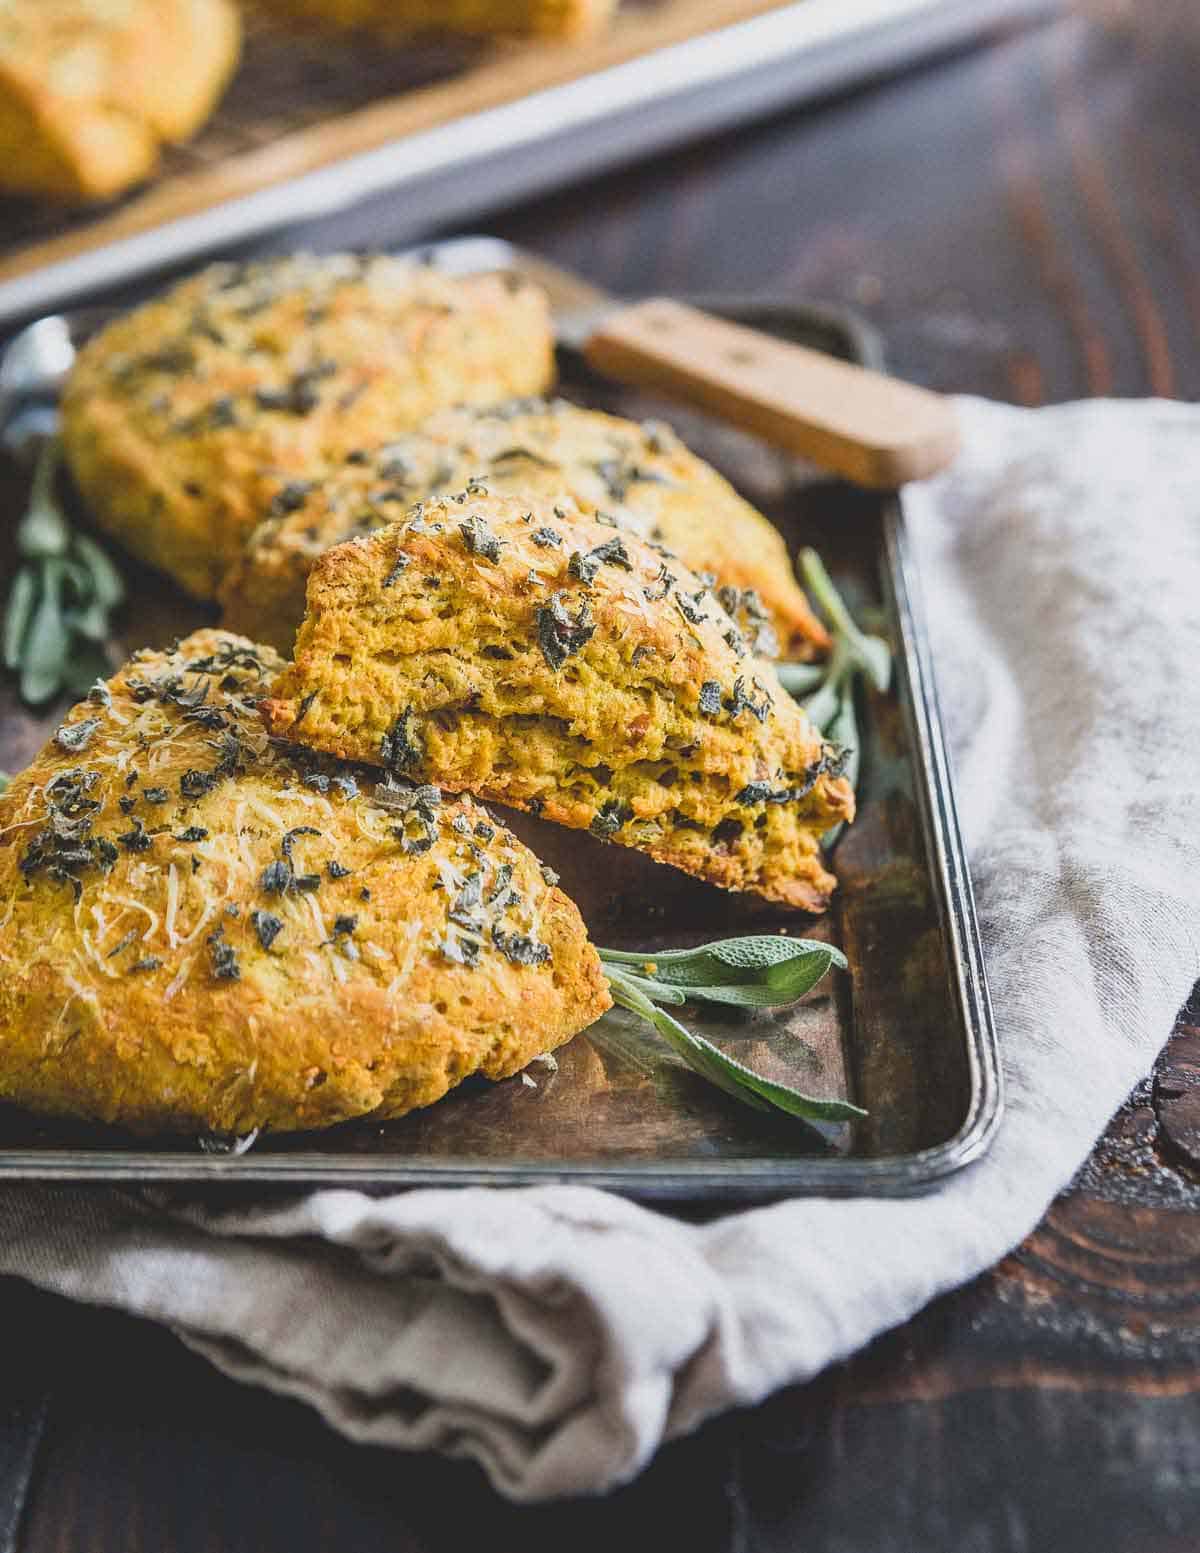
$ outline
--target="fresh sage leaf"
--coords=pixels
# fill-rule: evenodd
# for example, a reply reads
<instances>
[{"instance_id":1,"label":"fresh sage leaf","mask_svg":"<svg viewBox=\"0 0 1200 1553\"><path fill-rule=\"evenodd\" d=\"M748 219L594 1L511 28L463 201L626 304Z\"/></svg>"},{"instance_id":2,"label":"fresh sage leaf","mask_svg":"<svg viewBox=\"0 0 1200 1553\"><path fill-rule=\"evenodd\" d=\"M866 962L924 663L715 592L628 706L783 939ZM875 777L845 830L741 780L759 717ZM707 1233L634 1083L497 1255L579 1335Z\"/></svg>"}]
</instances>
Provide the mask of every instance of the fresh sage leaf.
<instances>
[{"instance_id":1,"label":"fresh sage leaf","mask_svg":"<svg viewBox=\"0 0 1200 1553\"><path fill-rule=\"evenodd\" d=\"M89 693L98 678L102 681L111 671L111 665L102 644L84 642L75 647L70 660L64 668L63 679L64 687L77 697Z\"/></svg>"},{"instance_id":2,"label":"fresh sage leaf","mask_svg":"<svg viewBox=\"0 0 1200 1553\"><path fill-rule=\"evenodd\" d=\"M878 637L868 636L860 630L815 550L807 547L800 552L801 570L805 583L827 617L835 635L835 649L839 641L845 644L847 655L881 693L889 688L891 673L891 652L888 644Z\"/></svg>"},{"instance_id":3,"label":"fresh sage leaf","mask_svg":"<svg viewBox=\"0 0 1200 1553\"><path fill-rule=\"evenodd\" d=\"M827 738L831 737L831 728L841 706L844 693L845 675L837 674L831 669L830 677L814 694L803 701L802 705L812 724Z\"/></svg>"},{"instance_id":4,"label":"fresh sage leaf","mask_svg":"<svg viewBox=\"0 0 1200 1553\"><path fill-rule=\"evenodd\" d=\"M23 565L17 572L10 592L5 611L3 653L5 667L11 671L20 665L22 646L32 619L37 596L37 582L35 570Z\"/></svg>"},{"instance_id":5,"label":"fresh sage leaf","mask_svg":"<svg viewBox=\"0 0 1200 1553\"><path fill-rule=\"evenodd\" d=\"M601 949L600 956L606 966L619 965L624 978L632 974L626 967L638 966L635 974L641 990L654 1001L680 1003L680 991L690 1000L751 1008L787 1006L802 997L835 965L845 969L845 957L831 945L816 941L762 935L718 942L695 949L638 957Z\"/></svg>"},{"instance_id":6,"label":"fresh sage leaf","mask_svg":"<svg viewBox=\"0 0 1200 1553\"><path fill-rule=\"evenodd\" d=\"M64 621L69 631L84 637L93 642L103 642L108 635L109 621L107 612L98 600L92 600L85 608L68 610L64 614Z\"/></svg>"},{"instance_id":7,"label":"fresh sage leaf","mask_svg":"<svg viewBox=\"0 0 1200 1553\"><path fill-rule=\"evenodd\" d=\"M892 657L890 646L883 638L864 632L854 619L816 552L807 548L800 553L801 574L814 599L825 616L832 632L832 648L824 665L775 665L782 684L802 705L810 721L827 742L847 752L842 774L856 790L861 767L861 740L856 708L857 682L861 677L882 694L891 683ZM831 848L844 830L844 823L839 822L822 836L822 846Z\"/></svg>"},{"instance_id":8,"label":"fresh sage leaf","mask_svg":"<svg viewBox=\"0 0 1200 1553\"><path fill-rule=\"evenodd\" d=\"M860 1108L842 1100L825 1100L806 1095L793 1087L764 1077L722 1052L712 1043L688 1030L663 1009L657 1007L626 973L611 966L608 972L614 1001L645 1019L691 1068L711 1083L742 1103L759 1110L774 1109L805 1120L844 1121L867 1114Z\"/></svg>"},{"instance_id":9,"label":"fresh sage leaf","mask_svg":"<svg viewBox=\"0 0 1200 1553\"><path fill-rule=\"evenodd\" d=\"M64 555L71 541L69 527L55 497L54 486L60 459L60 450L56 439L50 439L45 444L36 464L29 504L16 532L19 554L30 559Z\"/></svg>"},{"instance_id":10,"label":"fresh sage leaf","mask_svg":"<svg viewBox=\"0 0 1200 1553\"><path fill-rule=\"evenodd\" d=\"M719 940L693 948L649 952L602 949L598 952L603 960L622 965L642 965L653 963L659 967L686 965L705 957L733 968L754 971L768 969L814 950L830 951L839 968L845 968L846 962L842 953L821 941L795 938L785 935L758 934L725 940Z\"/></svg>"},{"instance_id":11,"label":"fresh sage leaf","mask_svg":"<svg viewBox=\"0 0 1200 1553\"><path fill-rule=\"evenodd\" d=\"M60 688L63 668L69 656L71 640L61 607L59 569L53 562L43 568L41 594L21 654L21 692L24 699L35 704L46 700Z\"/></svg>"},{"instance_id":12,"label":"fresh sage leaf","mask_svg":"<svg viewBox=\"0 0 1200 1553\"><path fill-rule=\"evenodd\" d=\"M90 573L93 599L103 610L111 610L123 602L125 597L125 588L122 578L110 559L95 541L87 535L81 533L74 536L74 551Z\"/></svg>"},{"instance_id":13,"label":"fresh sage leaf","mask_svg":"<svg viewBox=\"0 0 1200 1553\"><path fill-rule=\"evenodd\" d=\"M55 482L61 454L56 440L49 440L38 456L27 510L17 529L17 548L21 558L7 602L3 631L4 666L18 673L21 697L34 705L44 702L64 688L83 693L94 679L106 677L111 668L102 646L110 634L110 613L126 596L120 575L100 546L87 535L75 533L58 499Z\"/></svg>"},{"instance_id":14,"label":"fresh sage leaf","mask_svg":"<svg viewBox=\"0 0 1200 1553\"><path fill-rule=\"evenodd\" d=\"M798 698L808 694L819 686L826 677L827 669L825 663L805 663L777 662L775 666L776 674L783 688L792 696Z\"/></svg>"},{"instance_id":15,"label":"fresh sage leaf","mask_svg":"<svg viewBox=\"0 0 1200 1553\"><path fill-rule=\"evenodd\" d=\"M840 704L826 732L826 736L846 751L846 762L843 773L853 789L857 790L861 761L861 738L855 706L855 684L851 679L844 686ZM845 827L845 821L839 821L821 837L821 845L828 851L835 844Z\"/></svg>"},{"instance_id":16,"label":"fresh sage leaf","mask_svg":"<svg viewBox=\"0 0 1200 1553\"><path fill-rule=\"evenodd\" d=\"M610 976L618 975L622 985L634 988L652 1001L676 1005L680 1005L688 1001L689 993L681 988L673 987L639 975L625 968L618 971L613 967L606 967L606 974Z\"/></svg>"}]
</instances>

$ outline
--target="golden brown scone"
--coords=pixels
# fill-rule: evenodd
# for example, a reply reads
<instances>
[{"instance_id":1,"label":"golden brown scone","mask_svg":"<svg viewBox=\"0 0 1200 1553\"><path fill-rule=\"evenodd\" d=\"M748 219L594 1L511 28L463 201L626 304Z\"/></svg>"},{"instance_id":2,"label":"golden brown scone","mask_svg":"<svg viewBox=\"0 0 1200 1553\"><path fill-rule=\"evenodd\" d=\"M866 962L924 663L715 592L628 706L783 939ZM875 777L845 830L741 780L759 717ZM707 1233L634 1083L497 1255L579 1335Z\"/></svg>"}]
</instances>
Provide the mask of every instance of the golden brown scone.
<instances>
[{"instance_id":1,"label":"golden brown scone","mask_svg":"<svg viewBox=\"0 0 1200 1553\"><path fill-rule=\"evenodd\" d=\"M198 597L209 598L282 488L320 477L349 454L411 428L435 410L457 402L492 402L545 389L553 375L553 346L543 293L492 275L457 280L391 257L340 255L210 267L110 325L82 350L64 392L62 434L67 460L97 522L136 554L167 571Z\"/></svg>"},{"instance_id":2,"label":"golden brown scone","mask_svg":"<svg viewBox=\"0 0 1200 1553\"><path fill-rule=\"evenodd\" d=\"M344 28L366 28L386 34L433 30L489 35L506 33L568 38L579 37L599 30L614 14L619 0L269 0L269 10Z\"/></svg>"},{"instance_id":3,"label":"golden brown scone","mask_svg":"<svg viewBox=\"0 0 1200 1553\"><path fill-rule=\"evenodd\" d=\"M606 983L575 906L547 881L534 855L469 800L444 800L436 790L350 770L268 742L253 702L281 664L269 650L215 631L200 631L169 653L142 653L79 707L0 801L0 1096L40 1112L86 1116L144 1132L318 1128L353 1117L388 1118L431 1103L473 1071L504 1078L590 1023L609 1005Z\"/></svg>"},{"instance_id":4,"label":"golden brown scone","mask_svg":"<svg viewBox=\"0 0 1200 1553\"><path fill-rule=\"evenodd\" d=\"M514 806L621 843L723 886L818 911L836 882L822 864L818 838L854 808L840 753L827 746L763 660L755 659L716 599L693 574L640 539L551 503L492 496L477 484L461 496L414 508L403 522L324 552L313 568L295 656L261 706L270 731L313 747Z\"/></svg>"},{"instance_id":5,"label":"golden brown scone","mask_svg":"<svg viewBox=\"0 0 1200 1553\"><path fill-rule=\"evenodd\" d=\"M828 647L829 639L795 580L785 544L776 529L662 423L638 424L558 400L518 402L492 408L455 408L435 414L415 432L365 454L320 483L295 486L276 497L277 511L257 529L220 589L226 624L290 652L305 605L305 582L315 557L331 545L394 521L403 505L459 491L473 478L485 479L492 494L558 499L565 494L586 513L604 512L623 527L664 544L693 571L715 577L722 602L761 657L811 658Z\"/></svg>"},{"instance_id":6,"label":"golden brown scone","mask_svg":"<svg viewBox=\"0 0 1200 1553\"><path fill-rule=\"evenodd\" d=\"M0 187L70 200L108 198L151 173L163 144L184 140L206 120L238 61L241 34L238 11L231 0L5 0L0 5Z\"/></svg>"}]
</instances>

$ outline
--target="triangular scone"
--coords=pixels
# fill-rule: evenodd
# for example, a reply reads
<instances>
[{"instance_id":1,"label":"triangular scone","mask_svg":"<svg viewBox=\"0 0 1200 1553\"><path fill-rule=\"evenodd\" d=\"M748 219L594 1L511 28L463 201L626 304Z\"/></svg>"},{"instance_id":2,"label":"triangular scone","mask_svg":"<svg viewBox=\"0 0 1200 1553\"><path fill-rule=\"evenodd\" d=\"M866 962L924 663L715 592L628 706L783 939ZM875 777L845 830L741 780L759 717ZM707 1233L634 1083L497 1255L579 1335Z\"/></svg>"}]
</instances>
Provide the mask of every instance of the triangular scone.
<instances>
[{"instance_id":1,"label":"triangular scone","mask_svg":"<svg viewBox=\"0 0 1200 1553\"><path fill-rule=\"evenodd\" d=\"M834 823L853 815L853 793L840 771L843 755L825 744L766 663L753 657L712 593L680 565L633 536L547 503L492 496L476 485L460 497L414 509L403 523L327 551L314 566L294 664L286 668L261 708L272 732L319 749L528 810L629 846L730 889L749 890L794 906L821 910L835 882L822 863L819 839Z\"/></svg>"},{"instance_id":2,"label":"triangular scone","mask_svg":"<svg viewBox=\"0 0 1200 1553\"><path fill-rule=\"evenodd\" d=\"M210 599L276 498L286 503L299 484L322 478L351 454L414 427L435 410L461 402L488 403L545 390L554 375L553 345L546 296L538 289L495 274L454 278L394 256L341 254L211 265L110 324L82 349L62 393L62 435L66 460L95 521L138 556L167 572L197 597Z\"/></svg>"},{"instance_id":3,"label":"triangular scone","mask_svg":"<svg viewBox=\"0 0 1200 1553\"><path fill-rule=\"evenodd\" d=\"M201 630L169 653L142 653L79 707L0 799L0 1097L37 1111L87 1117L145 1132L316 1128L354 1117L388 1118L433 1102L470 1073L504 1078L592 1022L610 1004L603 973L574 904L550 884L533 854L469 800L443 800L438 790L344 767L269 742L253 704L282 665L271 651L222 633Z\"/></svg>"},{"instance_id":4,"label":"triangular scone","mask_svg":"<svg viewBox=\"0 0 1200 1553\"><path fill-rule=\"evenodd\" d=\"M784 541L776 529L710 466L690 452L669 428L659 423L643 425L561 401L527 400L493 408L461 407L436 413L416 431L372 451L356 450L353 461L323 480L289 486L274 497L275 510L254 533L219 592L229 628L249 631L289 654L304 610L306 577L318 555L332 545L386 525L413 503L457 492L473 479L483 479L493 494L561 500L565 494L587 514L602 513L641 536L662 543L696 573L713 575L722 601L761 657L811 658L828 648L829 639L796 581Z\"/></svg>"}]
</instances>

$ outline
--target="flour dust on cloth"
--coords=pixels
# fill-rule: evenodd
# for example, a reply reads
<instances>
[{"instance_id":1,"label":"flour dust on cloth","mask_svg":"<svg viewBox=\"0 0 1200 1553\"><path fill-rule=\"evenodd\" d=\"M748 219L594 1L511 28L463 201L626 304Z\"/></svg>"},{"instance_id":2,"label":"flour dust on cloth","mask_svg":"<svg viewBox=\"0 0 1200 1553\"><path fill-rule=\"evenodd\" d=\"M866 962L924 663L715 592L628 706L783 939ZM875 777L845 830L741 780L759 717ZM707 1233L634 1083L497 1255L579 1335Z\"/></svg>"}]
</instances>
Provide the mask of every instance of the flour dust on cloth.
<instances>
[{"instance_id":1,"label":"flour dust on cloth","mask_svg":"<svg viewBox=\"0 0 1200 1553\"><path fill-rule=\"evenodd\" d=\"M1007 1114L990 1155L925 1198L897 1201L798 1199L693 1226L589 1188L425 1190L373 1200L352 1191L321 1191L285 1204L222 1211L220 1197L193 1196L185 1208L129 1192L14 1186L0 1192L0 1268L58 1292L159 1319L231 1375L310 1402L336 1428L357 1440L475 1457L504 1494L522 1501L602 1491L637 1474L664 1439L692 1430L706 1416L810 1376L996 1261L1033 1227L1163 1042L1200 969L1200 844L1195 667L1200 661L1200 407L1103 402L1031 412L963 400L964 451L953 471L911 497L911 521L975 883L1007 1085Z\"/></svg>"}]
</instances>

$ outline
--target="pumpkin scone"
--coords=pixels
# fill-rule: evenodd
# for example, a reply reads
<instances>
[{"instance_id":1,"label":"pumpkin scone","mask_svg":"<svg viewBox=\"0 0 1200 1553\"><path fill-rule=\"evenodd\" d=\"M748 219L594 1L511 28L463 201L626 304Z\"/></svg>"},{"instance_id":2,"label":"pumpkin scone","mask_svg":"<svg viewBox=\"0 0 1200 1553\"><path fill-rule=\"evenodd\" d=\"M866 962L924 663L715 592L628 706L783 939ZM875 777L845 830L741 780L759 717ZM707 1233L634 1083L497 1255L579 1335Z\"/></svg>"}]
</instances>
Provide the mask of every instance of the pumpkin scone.
<instances>
[{"instance_id":1,"label":"pumpkin scone","mask_svg":"<svg viewBox=\"0 0 1200 1553\"><path fill-rule=\"evenodd\" d=\"M326 551L313 567L295 655L260 708L272 733L325 751L516 807L629 846L717 884L815 911L824 908L835 882L823 864L819 839L834 823L853 815L853 792L840 771L845 756L823 741L765 661L755 658L714 594L679 562L643 540L554 503L492 496L478 483L456 497L415 507L401 523Z\"/></svg>"},{"instance_id":2,"label":"pumpkin scone","mask_svg":"<svg viewBox=\"0 0 1200 1553\"><path fill-rule=\"evenodd\" d=\"M390 1118L435 1101L471 1072L501 1079L586 1026L610 1005L606 983L575 906L550 883L533 854L473 803L379 773L351 769L269 741L254 703L282 665L270 650L215 631L200 631L168 653L141 653L76 709L0 801L0 1097L40 1112L82 1116L144 1132L317 1128L355 1117Z\"/></svg>"},{"instance_id":3,"label":"pumpkin scone","mask_svg":"<svg viewBox=\"0 0 1200 1553\"><path fill-rule=\"evenodd\" d=\"M604 25L616 10L618 0L268 0L269 10L345 28L367 28L390 35L434 29L484 35L513 33L567 39L592 33Z\"/></svg>"},{"instance_id":4,"label":"pumpkin scone","mask_svg":"<svg viewBox=\"0 0 1200 1553\"><path fill-rule=\"evenodd\" d=\"M483 479L493 494L570 499L585 513L609 515L621 527L665 545L693 571L714 576L720 600L761 657L811 658L826 650L830 641L795 578L786 547L778 531L710 466L690 452L670 428L656 422L643 425L562 401L534 401L491 407L462 407L436 413L416 431L369 452L357 450L353 461L323 481L295 485L275 498L276 511L255 531L222 585L220 596L229 628L249 631L288 654L304 611L306 578L316 557L331 545L386 525L412 503L460 491L473 478Z\"/></svg>"},{"instance_id":5,"label":"pumpkin scone","mask_svg":"<svg viewBox=\"0 0 1200 1553\"><path fill-rule=\"evenodd\" d=\"M0 7L0 188L73 201L109 198L152 172L163 145L187 139L207 118L238 62L241 35L239 13L232 0L6 0Z\"/></svg>"},{"instance_id":6,"label":"pumpkin scone","mask_svg":"<svg viewBox=\"0 0 1200 1553\"><path fill-rule=\"evenodd\" d=\"M83 348L63 392L62 441L71 472L98 525L200 598L209 598L275 500L345 462L348 455L413 427L435 410L460 402L490 403L545 390L554 375L553 346L546 300L538 289L495 275L455 279L396 257L340 254L212 266L109 325Z\"/></svg>"}]
</instances>

